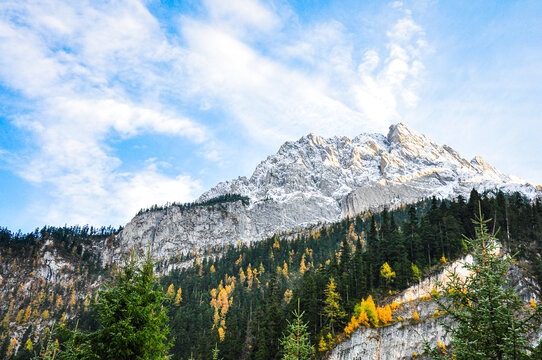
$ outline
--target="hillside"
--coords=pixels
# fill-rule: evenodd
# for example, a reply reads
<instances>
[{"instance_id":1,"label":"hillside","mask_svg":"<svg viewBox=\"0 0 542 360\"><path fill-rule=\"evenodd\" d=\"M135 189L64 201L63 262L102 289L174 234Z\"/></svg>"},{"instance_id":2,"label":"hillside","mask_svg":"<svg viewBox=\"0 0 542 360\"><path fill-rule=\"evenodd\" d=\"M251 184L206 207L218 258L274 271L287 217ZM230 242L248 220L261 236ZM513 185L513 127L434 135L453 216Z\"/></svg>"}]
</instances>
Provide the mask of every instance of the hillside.
<instances>
[{"instance_id":1,"label":"hillside","mask_svg":"<svg viewBox=\"0 0 542 360\"><path fill-rule=\"evenodd\" d=\"M327 358L329 349L334 349L357 304L371 294L377 305L383 307L404 290L418 282L417 273L422 277L429 276L443 267L443 258L452 261L463 256L466 250L460 234L473 235L471 219L479 200L485 216L494 218L489 227L505 229L497 235L506 251L519 252L518 263L523 278L542 279L541 245L542 223L542 203L528 201L519 193L507 198L503 193L481 195L473 191L468 202L461 198L456 201L439 201L435 198L383 212L362 214L302 232L280 234L248 245L241 243L214 250L218 256L212 252L194 253L167 260L162 258L155 269L164 275L161 280L164 291L173 294L168 310L174 343L172 350L173 359L208 359L216 343L223 359L280 359L279 340L298 299L309 327L311 342L319 347L318 358ZM0 313L2 317L2 354L7 354L13 338L21 345L29 340L38 348L48 330L63 323L72 328L78 320L80 328L90 329L96 326L91 311L95 292L117 267L118 263L102 259L100 254L120 246L113 232L90 235L80 230L72 231L50 228L27 236L5 233L1 249L2 259ZM332 280L335 284L341 307L347 315L337 320L332 331L324 309L325 293ZM388 284L380 275L380 268L386 262L396 274L395 280ZM21 360L30 356L22 350L17 354ZM176 303L175 298L181 288L182 300ZM351 338L360 338L365 333L361 330ZM383 326L382 331L393 331L394 327ZM346 349L347 341L336 349ZM411 296L414 306L420 302ZM323 338L326 346L320 347ZM217 302L218 297L226 302Z\"/></svg>"}]
</instances>

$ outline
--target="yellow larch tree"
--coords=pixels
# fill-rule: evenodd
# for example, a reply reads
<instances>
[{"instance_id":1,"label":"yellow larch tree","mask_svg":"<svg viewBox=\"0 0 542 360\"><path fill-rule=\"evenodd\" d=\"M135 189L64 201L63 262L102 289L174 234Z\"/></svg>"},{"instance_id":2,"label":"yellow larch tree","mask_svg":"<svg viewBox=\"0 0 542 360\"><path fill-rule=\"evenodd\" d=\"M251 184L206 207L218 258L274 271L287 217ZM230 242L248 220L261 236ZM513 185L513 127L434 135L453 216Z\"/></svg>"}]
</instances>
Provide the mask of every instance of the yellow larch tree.
<instances>
[{"instance_id":1,"label":"yellow larch tree","mask_svg":"<svg viewBox=\"0 0 542 360\"><path fill-rule=\"evenodd\" d=\"M61 295L59 295L56 300L56 301L55 305L56 309L61 309L63 306L63 300Z\"/></svg>"},{"instance_id":2,"label":"yellow larch tree","mask_svg":"<svg viewBox=\"0 0 542 360\"><path fill-rule=\"evenodd\" d=\"M31 352L33 349L33 345L31 339L29 338L24 345L24 349Z\"/></svg>"},{"instance_id":3,"label":"yellow larch tree","mask_svg":"<svg viewBox=\"0 0 542 360\"><path fill-rule=\"evenodd\" d=\"M287 279L289 278L289 274L288 265L285 261L281 270L282 275Z\"/></svg>"},{"instance_id":4,"label":"yellow larch tree","mask_svg":"<svg viewBox=\"0 0 542 360\"><path fill-rule=\"evenodd\" d=\"M321 336L318 345L318 351L320 352L324 352L328 350L328 346L323 336Z\"/></svg>"},{"instance_id":5,"label":"yellow larch tree","mask_svg":"<svg viewBox=\"0 0 542 360\"><path fill-rule=\"evenodd\" d=\"M20 310L17 314L17 315L15 319L16 323L21 323L23 319L25 310Z\"/></svg>"},{"instance_id":6,"label":"yellow larch tree","mask_svg":"<svg viewBox=\"0 0 542 360\"><path fill-rule=\"evenodd\" d=\"M244 284L246 279L246 276L244 271L242 267L239 270L239 279L241 284Z\"/></svg>"},{"instance_id":7,"label":"yellow larch tree","mask_svg":"<svg viewBox=\"0 0 542 360\"><path fill-rule=\"evenodd\" d=\"M293 291L289 289L287 289L284 294L283 300L285 304L289 304L291 300L293 295Z\"/></svg>"},{"instance_id":8,"label":"yellow larch tree","mask_svg":"<svg viewBox=\"0 0 542 360\"><path fill-rule=\"evenodd\" d=\"M387 282L385 283L389 286L390 283L392 283L396 276L396 273L391 269L390 265L386 262L381 266L380 273L380 274L382 277Z\"/></svg>"},{"instance_id":9,"label":"yellow larch tree","mask_svg":"<svg viewBox=\"0 0 542 360\"><path fill-rule=\"evenodd\" d=\"M346 316L346 314L343 310L340 304L341 298L337 291L335 282L334 278L330 278L330 280L326 287L324 292L325 296L324 305L324 314L327 318L333 337L335 334L334 330L336 323Z\"/></svg>"},{"instance_id":10,"label":"yellow larch tree","mask_svg":"<svg viewBox=\"0 0 542 360\"><path fill-rule=\"evenodd\" d=\"M217 328L220 341L224 341L226 327L225 322L226 316L229 309L233 302L232 294L235 286L235 277L230 277L226 276L225 287L222 281L220 282L219 287L211 290L211 300L210 304L214 311L213 324L212 329Z\"/></svg>"},{"instance_id":11,"label":"yellow larch tree","mask_svg":"<svg viewBox=\"0 0 542 360\"><path fill-rule=\"evenodd\" d=\"M8 358L15 354L14 353L14 352L17 346L18 342L16 338L12 338L8 347L6 354L8 357Z\"/></svg>"},{"instance_id":12,"label":"yellow larch tree","mask_svg":"<svg viewBox=\"0 0 542 360\"><path fill-rule=\"evenodd\" d=\"M167 297L172 300L174 299L175 295L175 286L172 284L170 284L166 293Z\"/></svg>"},{"instance_id":13,"label":"yellow larch tree","mask_svg":"<svg viewBox=\"0 0 542 360\"><path fill-rule=\"evenodd\" d=\"M246 277L247 275L247 286L249 290L252 288L254 278L253 277L253 272L251 268L251 264L249 264L247 268Z\"/></svg>"},{"instance_id":14,"label":"yellow larch tree","mask_svg":"<svg viewBox=\"0 0 542 360\"><path fill-rule=\"evenodd\" d=\"M29 320L32 313L32 310L30 305L28 305L26 309L24 314L23 321L25 324Z\"/></svg>"},{"instance_id":15,"label":"yellow larch tree","mask_svg":"<svg viewBox=\"0 0 542 360\"><path fill-rule=\"evenodd\" d=\"M72 292L69 303L68 303L70 307L73 307L76 303L76 293L75 288Z\"/></svg>"},{"instance_id":16,"label":"yellow larch tree","mask_svg":"<svg viewBox=\"0 0 542 360\"><path fill-rule=\"evenodd\" d=\"M175 305L180 305L183 299L182 298L182 290L180 286L179 287L176 294L175 299Z\"/></svg>"},{"instance_id":17,"label":"yellow larch tree","mask_svg":"<svg viewBox=\"0 0 542 360\"><path fill-rule=\"evenodd\" d=\"M307 270L307 267L305 263L305 254L303 254L301 260L300 266L300 270L299 270L302 276Z\"/></svg>"},{"instance_id":18,"label":"yellow larch tree","mask_svg":"<svg viewBox=\"0 0 542 360\"><path fill-rule=\"evenodd\" d=\"M377 311L374 301L371 295L369 295L366 299L361 301L359 308L360 314L365 313L367 317L367 320L369 324L375 327L377 327L379 322Z\"/></svg>"},{"instance_id":19,"label":"yellow larch tree","mask_svg":"<svg viewBox=\"0 0 542 360\"><path fill-rule=\"evenodd\" d=\"M9 311L7 311L3 319L0 324L1 327L7 330L9 328L10 320L10 315Z\"/></svg>"},{"instance_id":20,"label":"yellow larch tree","mask_svg":"<svg viewBox=\"0 0 542 360\"><path fill-rule=\"evenodd\" d=\"M380 322L381 323L385 325L389 324L392 320L392 311L390 305L386 305L385 307L378 307L377 310L378 318Z\"/></svg>"}]
</instances>

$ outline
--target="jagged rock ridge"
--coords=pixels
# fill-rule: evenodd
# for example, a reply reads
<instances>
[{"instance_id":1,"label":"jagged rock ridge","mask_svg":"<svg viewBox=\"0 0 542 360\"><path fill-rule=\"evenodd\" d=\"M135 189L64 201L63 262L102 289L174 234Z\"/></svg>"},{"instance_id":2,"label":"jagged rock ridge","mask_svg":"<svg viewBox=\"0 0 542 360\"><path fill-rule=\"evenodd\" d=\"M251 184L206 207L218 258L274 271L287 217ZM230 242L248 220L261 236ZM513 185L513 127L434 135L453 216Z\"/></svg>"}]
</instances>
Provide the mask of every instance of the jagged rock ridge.
<instances>
[{"instance_id":1,"label":"jagged rock ridge","mask_svg":"<svg viewBox=\"0 0 542 360\"><path fill-rule=\"evenodd\" d=\"M400 123L391 126L387 136L380 134L362 134L352 139L345 137L324 138L311 134L282 145L278 152L260 163L250 178L240 177L234 180L223 182L201 195L198 201L207 201L217 196L234 193L249 197L251 202L244 206L241 201L183 211L176 206L137 215L118 236L125 246L151 243L156 253L164 256L231 243L256 241L275 233L304 227L321 222L331 222L366 210L413 202L427 197L452 198L462 195L467 197L472 188L482 191L498 189L508 193L518 191L529 198L541 197L542 192L520 178L503 174L479 157L469 161L447 145L440 145Z\"/></svg>"}]
</instances>

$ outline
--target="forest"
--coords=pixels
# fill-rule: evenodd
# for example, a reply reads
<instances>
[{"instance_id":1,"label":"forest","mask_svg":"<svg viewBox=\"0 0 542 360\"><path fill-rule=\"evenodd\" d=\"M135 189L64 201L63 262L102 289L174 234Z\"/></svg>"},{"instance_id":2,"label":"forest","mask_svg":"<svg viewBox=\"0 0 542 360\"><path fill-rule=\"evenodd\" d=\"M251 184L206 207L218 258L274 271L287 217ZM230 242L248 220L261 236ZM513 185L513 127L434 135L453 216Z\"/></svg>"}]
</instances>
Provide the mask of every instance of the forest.
<instances>
[{"instance_id":1,"label":"forest","mask_svg":"<svg viewBox=\"0 0 542 360\"><path fill-rule=\"evenodd\" d=\"M278 234L249 246L239 243L214 253L183 256L183 260L192 259L194 266L174 270L160 277L159 286L169 299L166 303L172 359L208 359L214 355L223 359L282 359L284 347L281 340L297 313L308 331L308 339L314 348L313 358L320 358L362 324L366 326L385 326L392 323L390 298L395 294L467 253L469 248L464 236L471 238L475 236L472 220L479 206L484 217L492 220L487 223L488 228L498 239L504 249L515 256L513 260L540 284L542 277L542 203L528 201L519 194L506 195L501 192L480 194L473 190L468 201L461 197L452 201L433 198L418 203L373 213L368 212L331 224L316 226L300 234ZM0 358L31 359L45 344L45 335L32 332L34 311L43 323L43 312L49 311L47 324L62 323L66 328L92 331L99 327L93 305L97 297L86 288L87 298L79 296L73 304L65 301L58 305L56 300L35 302L38 292L1 308L2 328ZM15 259L22 254L32 254L32 244L39 243L43 237L52 237L58 247L78 258L82 273L81 284L94 276L111 274L112 267L100 268L98 259L77 250L91 246L88 242L103 240L115 233L113 229L74 231L48 228L28 235L13 234L6 230L0 231L0 250L4 259ZM24 324L28 324L24 341L32 350L13 352L9 324L14 321ZM2 303L6 304L17 298L17 294L10 296L2 293ZM83 285L74 285L72 290L83 289ZM65 339L58 334L60 348ZM33 308L27 317L28 303ZM360 313L366 314L368 319L361 319Z\"/></svg>"},{"instance_id":2,"label":"forest","mask_svg":"<svg viewBox=\"0 0 542 360\"><path fill-rule=\"evenodd\" d=\"M195 207L202 207L213 206L218 204L229 203L240 201L244 206L248 205L250 200L247 196L243 196L239 194L225 194L204 201L187 203L178 203L174 202L165 204L164 206L160 206L156 204L146 209L141 209L136 215L141 215L148 212L153 211L159 211L167 209L169 207L174 207L178 208L182 212L191 209Z\"/></svg>"}]
</instances>

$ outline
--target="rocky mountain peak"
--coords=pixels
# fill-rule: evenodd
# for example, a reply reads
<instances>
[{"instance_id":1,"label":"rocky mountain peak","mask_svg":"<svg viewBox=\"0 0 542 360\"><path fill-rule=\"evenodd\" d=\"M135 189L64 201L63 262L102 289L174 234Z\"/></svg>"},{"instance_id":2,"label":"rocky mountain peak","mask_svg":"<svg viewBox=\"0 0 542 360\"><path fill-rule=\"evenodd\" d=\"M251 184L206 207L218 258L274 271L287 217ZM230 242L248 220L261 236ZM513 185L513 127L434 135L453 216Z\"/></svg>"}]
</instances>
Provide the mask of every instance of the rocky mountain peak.
<instances>
[{"instance_id":1,"label":"rocky mountain peak","mask_svg":"<svg viewBox=\"0 0 542 360\"><path fill-rule=\"evenodd\" d=\"M409 127L402 123L398 123L390 126L388 133L387 138L390 143L409 143L407 142L421 143L425 141L425 137Z\"/></svg>"},{"instance_id":2,"label":"rocky mountain peak","mask_svg":"<svg viewBox=\"0 0 542 360\"><path fill-rule=\"evenodd\" d=\"M321 222L332 222L360 212L417 201L427 197L452 198L461 195L467 198L474 187L478 192L501 190L508 193L517 191L529 198L542 197L540 190L521 179L500 173L478 156L469 162L449 146L437 144L429 138L400 123L391 126L387 136L380 134L361 134L352 139L342 136L324 138L312 133L297 140L284 143L276 154L269 156L257 166L250 178L242 177L220 183L200 196L197 202L204 202L228 194L238 194L250 199L249 203L231 202L215 207L197 207L189 211L181 211L173 206L159 212L149 212L135 217L125 228L120 237L129 243L145 240L160 244L159 251L175 254L220 244L255 241L277 232L301 228Z\"/></svg>"},{"instance_id":3,"label":"rocky mountain peak","mask_svg":"<svg viewBox=\"0 0 542 360\"><path fill-rule=\"evenodd\" d=\"M481 171L486 171L497 172L497 170L487 162L480 156L476 156L471 160L471 164L474 164L472 165L477 166L483 170Z\"/></svg>"}]
</instances>

